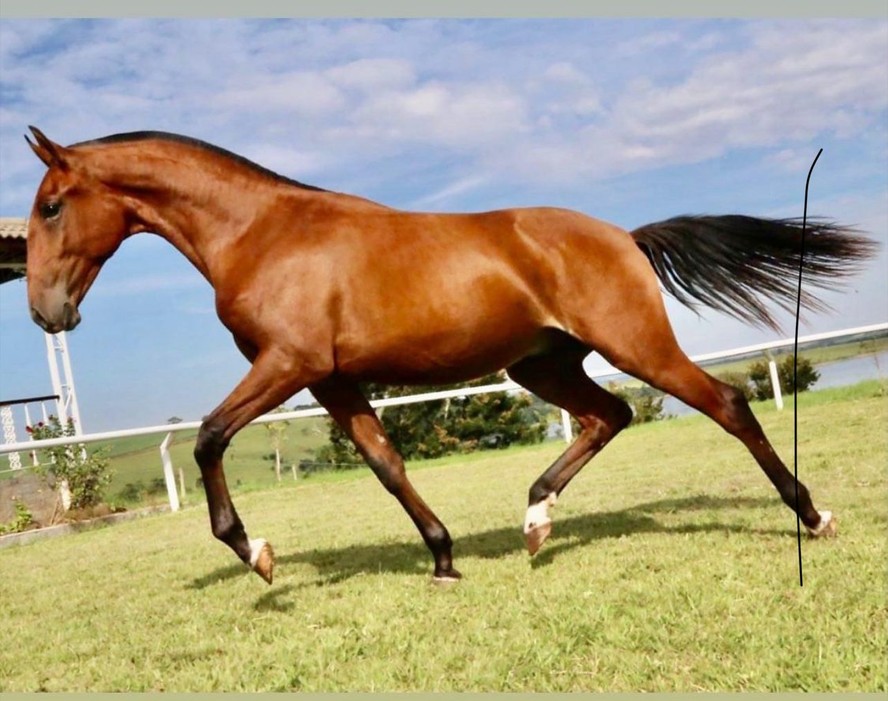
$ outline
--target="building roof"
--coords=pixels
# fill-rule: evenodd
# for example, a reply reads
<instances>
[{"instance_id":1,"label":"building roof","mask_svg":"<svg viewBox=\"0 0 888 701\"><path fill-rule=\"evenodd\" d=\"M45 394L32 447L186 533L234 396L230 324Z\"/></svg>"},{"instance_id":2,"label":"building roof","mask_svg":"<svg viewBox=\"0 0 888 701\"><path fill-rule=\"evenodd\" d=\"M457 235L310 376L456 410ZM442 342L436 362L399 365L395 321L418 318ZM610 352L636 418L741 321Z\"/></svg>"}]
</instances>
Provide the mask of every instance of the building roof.
<instances>
[{"instance_id":1,"label":"building roof","mask_svg":"<svg viewBox=\"0 0 888 701\"><path fill-rule=\"evenodd\" d=\"M25 276L26 264L27 219L17 218L0 218L0 284Z\"/></svg>"}]
</instances>

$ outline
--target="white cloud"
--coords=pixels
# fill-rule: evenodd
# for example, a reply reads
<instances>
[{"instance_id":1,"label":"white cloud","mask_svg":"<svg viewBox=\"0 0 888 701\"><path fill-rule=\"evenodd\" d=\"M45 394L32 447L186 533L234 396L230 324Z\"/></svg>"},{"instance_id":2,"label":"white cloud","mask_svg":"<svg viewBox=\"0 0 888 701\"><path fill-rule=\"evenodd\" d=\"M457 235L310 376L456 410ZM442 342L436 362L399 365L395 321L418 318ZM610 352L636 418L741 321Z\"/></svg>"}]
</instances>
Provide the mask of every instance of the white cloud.
<instances>
[{"instance_id":1,"label":"white cloud","mask_svg":"<svg viewBox=\"0 0 888 701\"><path fill-rule=\"evenodd\" d=\"M521 97L506 85L469 83L459 84L447 84L439 82L426 82L406 89L384 91L370 96L356 107L348 117L348 125L334 128L336 135L371 140L408 141L447 146L458 151L486 150L494 142L501 143L528 129L527 106Z\"/></svg>"},{"instance_id":2,"label":"white cloud","mask_svg":"<svg viewBox=\"0 0 888 701\"><path fill-rule=\"evenodd\" d=\"M345 108L347 104L346 97L338 87L327 78L319 73L311 71L298 71L293 73L279 74L262 79L251 85L227 90L214 97L213 102L217 108L249 110L261 113L278 112L294 117L304 117L319 118L336 114Z\"/></svg>"},{"instance_id":3,"label":"white cloud","mask_svg":"<svg viewBox=\"0 0 888 701\"><path fill-rule=\"evenodd\" d=\"M354 61L327 69L324 74L336 84L346 88L367 92L390 89L399 89L413 84L416 79L415 71L411 63L405 60L381 58L368 58Z\"/></svg>"},{"instance_id":4,"label":"white cloud","mask_svg":"<svg viewBox=\"0 0 888 701\"><path fill-rule=\"evenodd\" d=\"M487 178L482 176L470 176L461 178L438 190L430 194L415 200L409 205L411 209L422 209L428 207L438 206L451 200L457 196L478 188L487 182Z\"/></svg>"},{"instance_id":5,"label":"white cloud","mask_svg":"<svg viewBox=\"0 0 888 701\"><path fill-rule=\"evenodd\" d=\"M888 98L888 25L880 21L763 22L709 25L676 22L614 44L620 63L612 67L589 59L607 53L608 46L561 48L550 23L539 33L521 23L503 23L500 42L484 43L487 35L469 23L424 21L412 23L356 22L124 21L87 25L72 23L3 23L0 56L7 95L0 116L0 166L17 181L37 178L38 166L20 141L25 123L36 123L64 143L129 129L162 128L211 140L289 175L318 174L331 185L365 168L398 181L397 160L411 167L413 148L460 160L460 170L507 182L573 181L579 178L600 178L719 157L734 150L766 147L785 151L822 133L849 140L884 119ZM3 185L0 207L24 206L20 187ZM602 79L618 70L622 83Z\"/></svg>"}]
</instances>

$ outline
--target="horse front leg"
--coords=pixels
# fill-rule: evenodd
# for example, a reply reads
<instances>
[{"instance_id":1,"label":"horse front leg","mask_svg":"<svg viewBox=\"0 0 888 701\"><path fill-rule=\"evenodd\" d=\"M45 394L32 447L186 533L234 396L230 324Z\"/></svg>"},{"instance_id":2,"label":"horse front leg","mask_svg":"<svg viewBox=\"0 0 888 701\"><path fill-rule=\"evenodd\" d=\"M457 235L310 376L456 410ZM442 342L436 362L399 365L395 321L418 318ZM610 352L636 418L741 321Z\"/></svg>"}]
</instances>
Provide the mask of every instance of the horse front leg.
<instances>
[{"instance_id":1,"label":"horse front leg","mask_svg":"<svg viewBox=\"0 0 888 701\"><path fill-rule=\"evenodd\" d=\"M317 384L310 387L313 394L350 438L387 491L397 499L417 528L434 559L434 581L440 583L455 582L461 578L460 573L452 567L452 540L446 528L416 491L407 477L403 460L391 443L377 415L365 397L353 383L334 375Z\"/></svg>"},{"instance_id":2,"label":"horse front leg","mask_svg":"<svg viewBox=\"0 0 888 701\"><path fill-rule=\"evenodd\" d=\"M203 422L199 431L194 451L196 461L200 469L207 500L212 531L213 535L231 548L240 559L270 584L273 577L274 556L271 546L263 539L248 540L245 529L232 503L223 468L223 455L233 436L252 420L276 407L309 383L302 380L305 374L294 367L293 360L281 353L265 351L256 357L251 369L234 390Z\"/></svg>"}]
</instances>

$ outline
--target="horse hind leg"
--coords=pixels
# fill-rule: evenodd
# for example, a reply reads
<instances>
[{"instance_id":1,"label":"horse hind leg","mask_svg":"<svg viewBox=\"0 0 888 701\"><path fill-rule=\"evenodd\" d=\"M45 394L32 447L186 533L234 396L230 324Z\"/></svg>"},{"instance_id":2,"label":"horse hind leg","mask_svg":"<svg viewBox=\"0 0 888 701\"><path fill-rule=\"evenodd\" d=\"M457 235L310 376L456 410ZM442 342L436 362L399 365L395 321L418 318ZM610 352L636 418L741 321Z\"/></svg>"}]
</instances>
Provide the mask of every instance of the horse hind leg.
<instances>
[{"instance_id":1,"label":"horse hind leg","mask_svg":"<svg viewBox=\"0 0 888 701\"><path fill-rule=\"evenodd\" d=\"M568 448L531 486L524 526L526 545L531 556L537 552L551 532L552 524L548 511L571 480L605 445L631 421L632 413L627 404L592 381L583 370L582 361L588 349L578 347L526 358L507 369L509 376L516 382L546 401L566 410L576 418L581 427L580 434Z\"/></svg>"},{"instance_id":2,"label":"horse hind leg","mask_svg":"<svg viewBox=\"0 0 888 701\"><path fill-rule=\"evenodd\" d=\"M796 512L811 536L830 536L836 532L836 522L831 512L815 510L808 488L794 478L774 450L741 391L710 376L688 359L676 343L664 314L659 324L649 318L645 324L636 328L637 337L620 352L612 347L602 354L616 367L679 399L708 416L744 444L776 489L784 502Z\"/></svg>"}]
</instances>

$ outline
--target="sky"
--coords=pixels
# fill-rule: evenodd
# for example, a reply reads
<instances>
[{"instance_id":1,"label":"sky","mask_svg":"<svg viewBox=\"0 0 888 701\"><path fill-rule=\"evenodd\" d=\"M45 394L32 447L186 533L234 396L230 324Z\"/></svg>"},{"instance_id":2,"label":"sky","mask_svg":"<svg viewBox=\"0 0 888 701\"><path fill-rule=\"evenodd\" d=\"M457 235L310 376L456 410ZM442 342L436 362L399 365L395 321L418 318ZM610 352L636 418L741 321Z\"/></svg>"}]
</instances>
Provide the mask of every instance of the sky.
<instances>
[{"instance_id":1,"label":"sky","mask_svg":"<svg viewBox=\"0 0 888 701\"><path fill-rule=\"evenodd\" d=\"M876 19L588 19L558 20L301 20L195 19L1 20L0 25L0 217L27 217L44 169L22 139L30 123L63 144L134 130L165 130L207 140L302 182L373 199L394 207L431 211L476 211L533 204L569 207L628 228L686 213L802 216L806 174L819 148L824 149L811 179L808 212L857 226L882 244L879 256L840 292L823 295L835 311L806 317L799 331L802 335L888 321L888 22ZM68 338L84 431L91 432L165 423L171 417L199 419L222 401L248 367L215 315L212 289L182 256L157 236L131 237L107 264L80 308L84 321ZM0 285L0 400L51 393L42 333L29 319L24 281ZM779 312L783 333L757 329L705 309L699 315L668 299L667 306L681 346L692 356L792 336L794 317ZM602 369L604 361L591 357L587 369Z\"/></svg>"}]
</instances>

